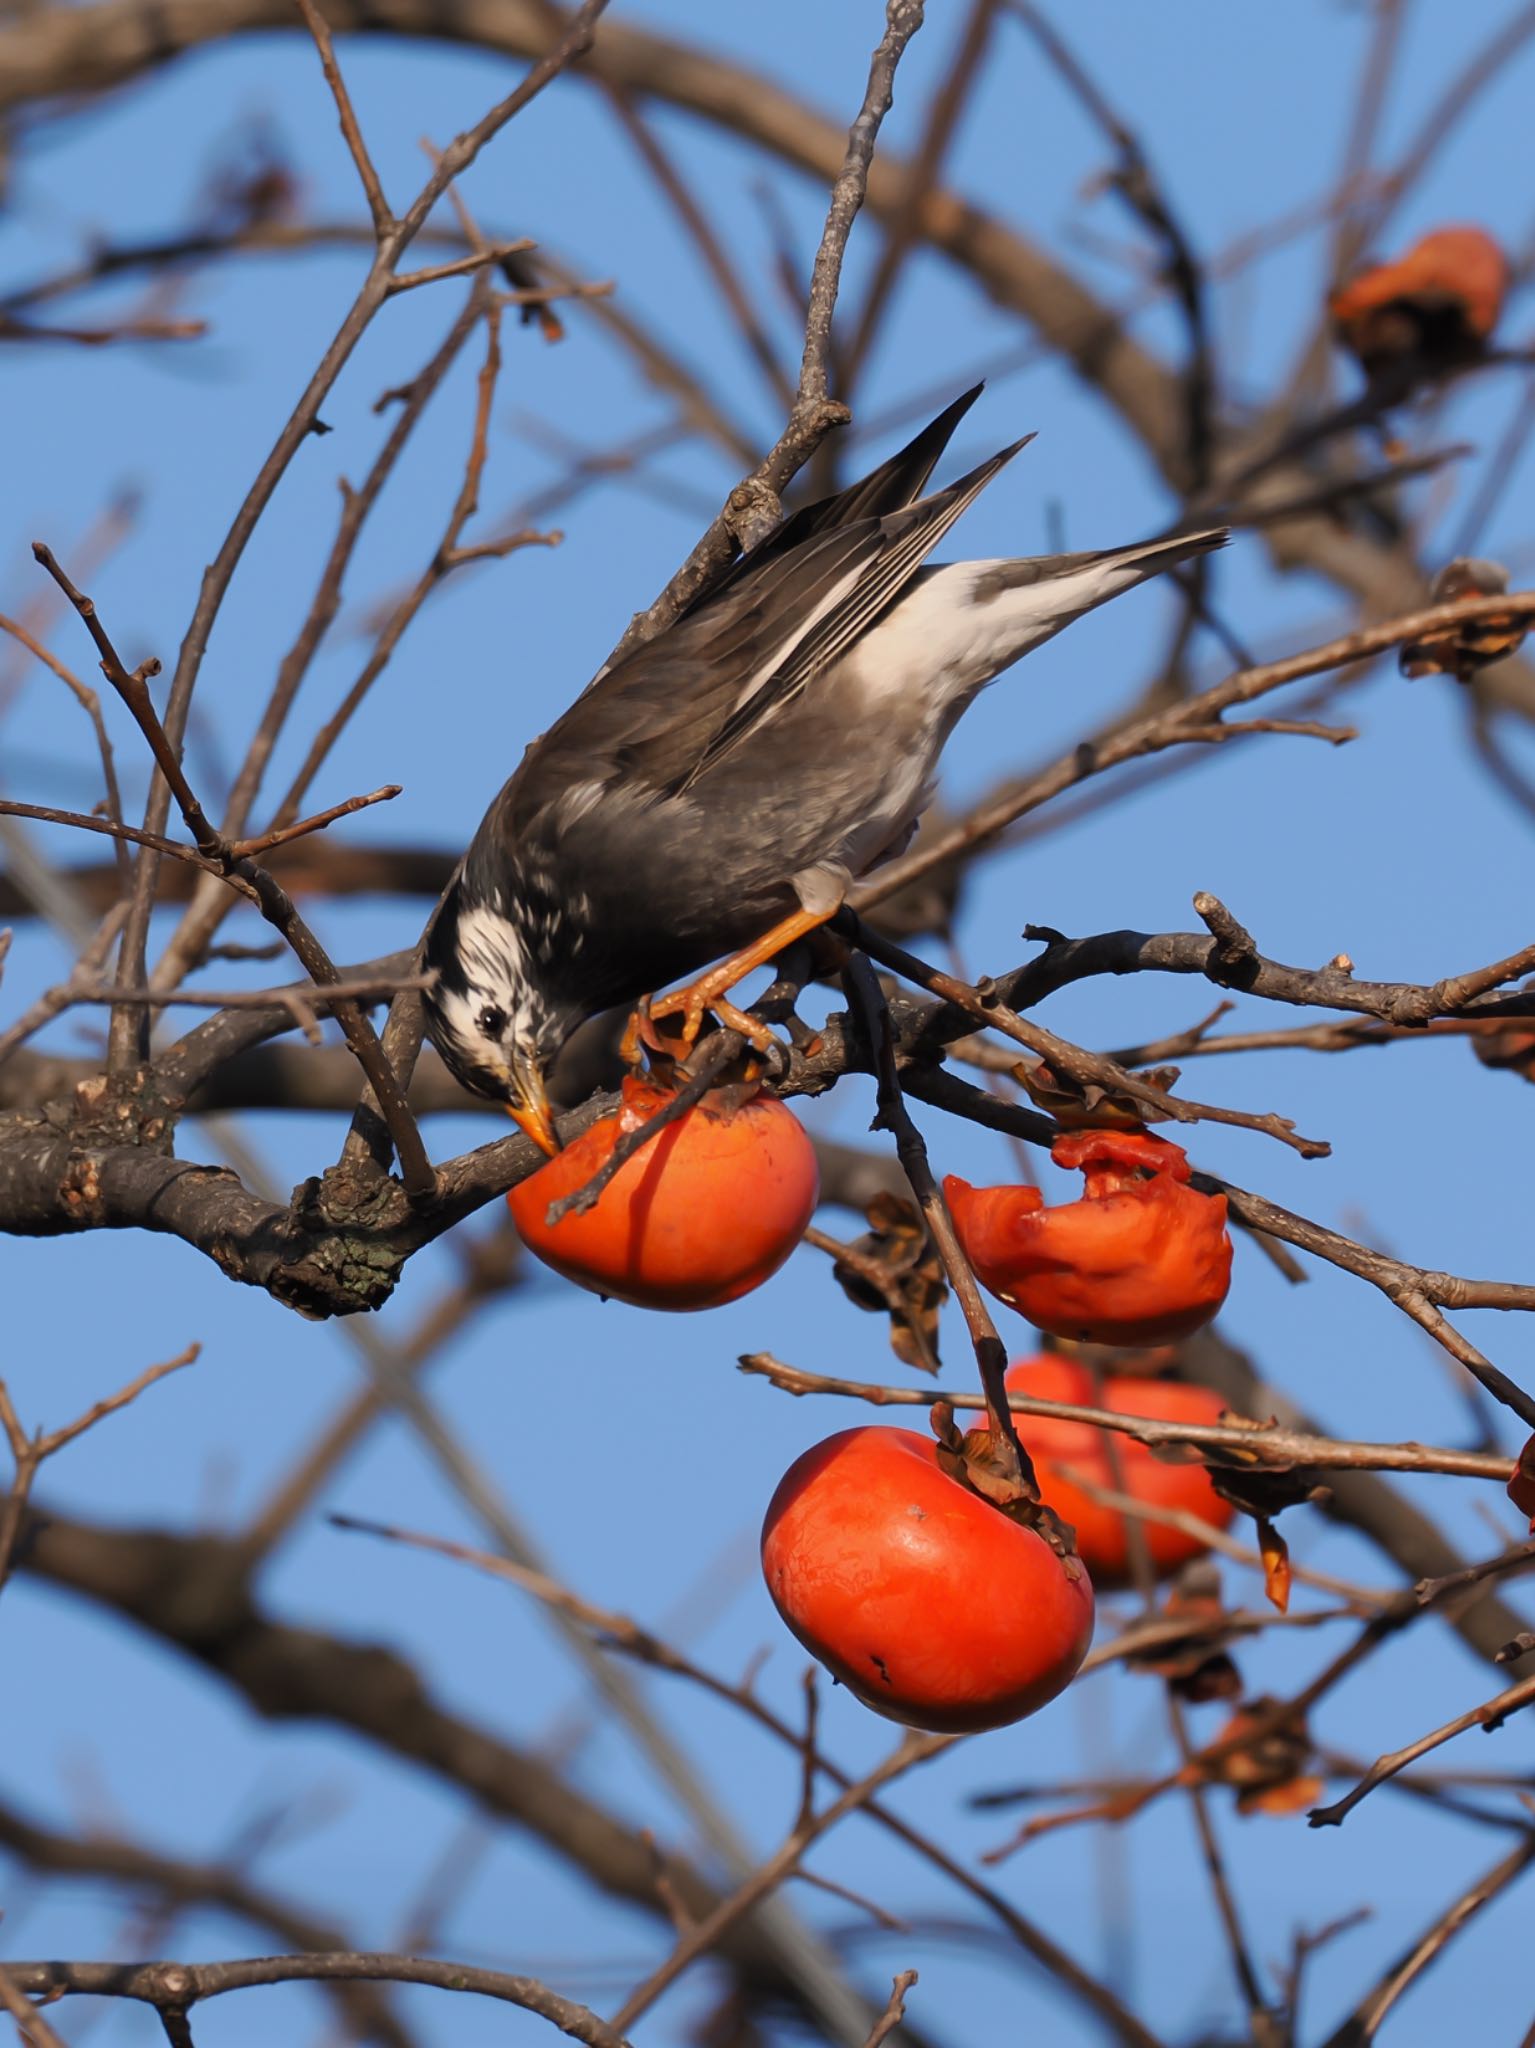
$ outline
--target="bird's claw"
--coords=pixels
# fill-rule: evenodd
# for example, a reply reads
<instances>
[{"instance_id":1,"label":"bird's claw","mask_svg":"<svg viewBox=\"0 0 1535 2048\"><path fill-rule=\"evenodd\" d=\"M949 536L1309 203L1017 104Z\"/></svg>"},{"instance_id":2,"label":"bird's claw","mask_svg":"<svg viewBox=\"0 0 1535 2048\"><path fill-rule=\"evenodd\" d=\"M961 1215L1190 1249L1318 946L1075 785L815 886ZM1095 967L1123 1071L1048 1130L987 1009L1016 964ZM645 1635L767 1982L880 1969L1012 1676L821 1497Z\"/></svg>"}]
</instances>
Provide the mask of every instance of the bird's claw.
<instances>
[{"instance_id":1,"label":"bird's claw","mask_svg":"<svg viewBox=\"0 0 1535 2048\"><path fill-rule=\"evenodd\" d=\"M672 1062L685 1057L698 1035L699 1023L684 1017L680 1022L661 1029L653 1020L658 1010L663 1016L669 1013L647 996L640 999L628 1018L619 1048L620 1058L626 1066L638 1070L647 1055L657 1055Z\"/></svg>"},{"instance_id":2,"label":"bird's claw","mask_svg":"<svg viewBox=\"0 0 1535 2048\"><path fill-rule=\"evenodd\" d=\"M744 1037L758 1053L765 1054L780 1049L780 1041L768 1026L723 998L716 998L710 1006L721 1024Z\"/></svg>"},{"instance_id":3,"label":"bird's claw","mask_svg":"<svg viewBox=\"0 0 1535 2048\"><path fill-rule=\"evenodd\" d=\"M683 1045L690 1046L698 1039L706 1011L712 1007L718 1009L723 1005L711 1000L711 992L705 984L699 983L652 1000L646 1006L646 1024L658 1018L682 1016L680 1027L675 1027Z\"/></svg>"},{"instance_id":4,"label":"bird's claw","mask_svg":"<svg viewBox=\"0 0 1535 2048\"><path fill-rule=\"evenodd\" d=\"M699 1037L705 1015L711 1012L722 1026L739 1034L760 1054L783 1050L771 1029L702 982L656 999L644 999L631 1014L619 1049L627 1064L638 1065L641 1047L675 1057L680 1048L691 1048ZM656 1020L677 1017L680 1021L664 1034L656 1030Z\"/></svg>"},{"instance_id":5,"label":"bird's claw","mask_svg":"<svg viewBox=\"0 0 1535 2048\"><path fill-rule=\"evenodd\" d=\"M647 1024L662 1018L680 1018L680 1023L673 1026L674 1036L690 1048L700 1035L705 1014L711 1010L732 1029L742 1028L734 1021L743 1015L725 999L725 987L708 975L688 986L653 999L646 1006ZM748 1029L748 1035L763 1028L752 1022Z\"/></svg>"}]
</instances>

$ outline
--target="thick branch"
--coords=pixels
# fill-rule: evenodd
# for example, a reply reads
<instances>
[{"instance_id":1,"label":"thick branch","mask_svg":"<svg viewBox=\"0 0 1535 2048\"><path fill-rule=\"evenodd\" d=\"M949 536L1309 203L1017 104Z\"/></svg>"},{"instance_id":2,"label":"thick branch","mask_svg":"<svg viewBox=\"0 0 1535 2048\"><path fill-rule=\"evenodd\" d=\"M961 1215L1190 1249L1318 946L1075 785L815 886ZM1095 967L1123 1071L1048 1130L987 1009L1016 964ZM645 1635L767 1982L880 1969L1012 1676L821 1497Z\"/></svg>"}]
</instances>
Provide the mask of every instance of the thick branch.
<instances>
[{"instance_id":1,"label":"thick branch","mask_svg":"<svg viewBox=\"0 0 1535 2048\"><path fill-rule=\"evenodd\" d=\"M217 1909L271 1935L290 1948L324 1951L346 1947L341 1930L293 1907L226 1864L193 1862L157 1853L138 1844L101 1833L68 1834L43 1828L12 1808L0 1805L0 1850L34 1871L56 1877L105 1881L145 1895L168 1908ZM412 2048L412 2036L393 2014L385 1996L365 1984L341 1980L333 1986L339 2013L347 2017L358 2036L383 2048Z\"/></svg>"},{"instance_id":2,"label":"thick branch","mask_svg":"<svg viewBox=\"0 0 1535 2048\"><path fill-rule=\"evenodd\" d=\"M627 2048L622 2037L587 2008L560 1996L538 1980L475 1966L407 1955L342 1951L263 1957L208 1964L155 1963L23 1962L7 1965L7 1974L25 1992L48 1999L74 1994L124 1998L152 2006L163 2015L185 2015L193 2005L233 1991L288 1982L397 1982L478 1994L532 2011L589 2048Z\"/></svg>"},{"instance_id":3,"label":"thick branch","mask_svg":"<svg viewBox=\"0 0 1535 2048\"><path fill-rule=\"evenodd\" d=\"M247 1556L237 1542L95 1526L38 1511L24 1536L23 1568L101 1603L224 1678L262 1715L279 1720L323 1718L350 1729L401 1760L417 1764L478 1802L486 1811L525 1829L603 1890L664 1918L651 1848L645 1838L565 1781L546 1755L526 1752L436 1703L412 1666L390 1649L345 1641L269 1618L256 1603L246 1581ZM721 1952L754 1991L777 2000L799 2001L751 1925L736 1925L721 1943ZM670 1878L691 1914L702 1920L719 1902L719 1895L682 1857L668 1857Z\"/></svg>"},{"instance_id":4,"label":"thick branch","mask_svg":"<svg viewBox=\"0 0 1535 2048\"><path fill-rule=\"evenodd\" d=\"M229 1059L292 1025L291 1013L278 1008L221 1013L170 1050L148 1079L127 1084L132 1110L124 1121L120 1081L89 1082L70 1105L19 1111L0 1121L0 1222L20 1234L53 1235L90 1227L140 1227L168 1231L216 1257L224 1271L311 1315L347 1314L382 1304L410 1256L539 1166L542 1155L521 1135L504 1137L439 1167L432 1197L412 1203L398 1183L342 1165L302 1185L287 1209L256 1200L231 1174L167 1158L170 1122L196 1088ZM1440 1308L1535 1309L1535 1287L1472 1280L1395 1260L1228 1183L1201 1177L1207 1190L1224 1191L1240 1221L1369 1280L1421 1323L1494 1393L1535 1424L1535 1404L1444 1321ZM970 1034L974 1019L957 1004L918 1004L899 994L891 999L894 1052L905 1092L989 1127L1048 1146L1059 1133L1050 1119L971 1086L934 1063L944 1044ZM871 1064L867 1043L839 1012L828 1019L811 1052L793 1054L781 1094L818 1094ZM1485 987L1464 1006L1477 1015L1499 1002L1484 985L1507 962L1434 986L1434 990ZM613 1097L597 1093L560 1119L561 1132L571 1138L613 1107ZM1037 970L1034 962L995 984L1004 1001ZM392 956L363 970L388 973L408 967L408 956ZM1392 1004L1404 1001L1413 985L1382 984ZM1214 937L1189 943L1211 950L1223 943ZM1329 985L1318 1000L1336 1000Z\"/></svg>"},{"instance_id":5,"label":"thick branch","mask_svg":"<svg viewBox=\"0 0 1535 2048\"><path fill-rule=\"evenodd\" d=\"M1214 934L1172 933L1154 935L1125 930L1073 941L1034 927L1026 934L1045 940L1045 951L1027 966L997 982L1000 1001L1013 1008L1029 1008L1061 988L1088 977L1151 972L1202 976L1217 986L1297 1006L1342 1010L1378 1018L1397 1027L1416 1027L1442 1017L1535 1016L1535 994L1497 995L1496 989L1535 971L1535 944L1491 965L1424 984L1365 981L1335 963L1313 970L1275 962L1254 950L1233 958Z\"/></svg>"}]
</instances>

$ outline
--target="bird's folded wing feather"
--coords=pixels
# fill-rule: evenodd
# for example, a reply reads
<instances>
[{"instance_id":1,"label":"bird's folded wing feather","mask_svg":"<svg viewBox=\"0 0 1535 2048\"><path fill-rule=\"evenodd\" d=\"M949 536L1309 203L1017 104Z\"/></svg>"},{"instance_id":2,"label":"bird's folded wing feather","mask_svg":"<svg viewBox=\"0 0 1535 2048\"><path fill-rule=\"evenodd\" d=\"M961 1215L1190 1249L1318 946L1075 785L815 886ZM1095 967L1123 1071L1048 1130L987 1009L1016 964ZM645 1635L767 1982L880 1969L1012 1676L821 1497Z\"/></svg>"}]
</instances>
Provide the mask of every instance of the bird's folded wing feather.
<instances>
[{"instance_id":1,"label":"bird's folded wing feather","mask_svg":"<svg viewBox=\"0 0 1535 2048\"><path fill-rule=\"evenodd\" d=\"M845 490L799 509L699 592L688 609L694 612L766 564L780 558L813 537L870 518L880 518L913 504L921 495L957 427L985 387L978 383L950 404L895 455Z\"/></svg>"},{"instance_id":2,"label":"bird's folded wing feather","mask_svg":"<svg viewBox=\"0 0 1535 2048\"><path fill-rule=\"evenodd\" d=\"M601 674L528 753L497 809L499 834L523 841L561 801L586 803L600 788L620 783L629 800L657 801L682 794L705 772L773 718L835 664L907 586L928 554L1023 441L1018 442L945 490L883 515L844 519L853 505L921 486L967 401L961 401L874 477L812 511L829 522L785 549L768 542L738 565L727 583L662 634Z\"/></svg>"},{"instance_id":3,"label":"bird's folded wing feather","mask_svg":"<svg viewBox=\"0 0 1535 2048\"><path fill-rule=\"evenodd\" d=\"M505 794L503 830L517 837L533 828L536 814L573 789L621 781L629 799L657 801L687 779L709 742L756 683L769 677L843 590L856 581L881 545L878 521L866 520L824 534L758 570L599 676L528 753Z\"/></svg>"},{"instance_id":4,"label":"bird's folded wing feather","mask_svg":"<svg viewBox=\"0 0 1535 2048\"><path fill-rule=\"evenodd\" d=\"M856 574L765 678L754 684L705 743L694 765L669 793L679 794L775 716L839 661L908 585L930 552L985 487L1026 441L1021 441L1004 450L947 489L872 524L874 529Z\"/></svg>"}]
</instances>

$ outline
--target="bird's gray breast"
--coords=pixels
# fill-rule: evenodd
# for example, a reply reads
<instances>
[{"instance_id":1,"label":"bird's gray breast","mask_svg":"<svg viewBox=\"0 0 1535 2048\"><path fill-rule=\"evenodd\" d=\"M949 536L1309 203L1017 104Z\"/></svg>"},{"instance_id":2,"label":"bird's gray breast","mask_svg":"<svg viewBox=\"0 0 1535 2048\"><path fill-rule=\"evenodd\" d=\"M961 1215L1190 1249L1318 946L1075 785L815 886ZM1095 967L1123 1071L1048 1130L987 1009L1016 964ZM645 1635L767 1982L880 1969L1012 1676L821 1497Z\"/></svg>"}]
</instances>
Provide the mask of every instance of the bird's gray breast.
<instances>
[{"instance_id":1,"label":"bird's gray breast","mask_svg":"<svg viewBox=\"0 0 1535 2048\"><path fill-rule=\"evenodd\" d=\"M589 933L585 973L597 972L601 955L615 983L634 981L634 989L663 985L754 939L801 902L794 880L812 870L865 872L904 838L927 795L947 723L943 702L920 690L890 690L857 650L678 794L664 794L613 758L591 762L589 774L572 778L518 845L519 864L571 914L564 928Z\"/></svg>"}]
</instances>

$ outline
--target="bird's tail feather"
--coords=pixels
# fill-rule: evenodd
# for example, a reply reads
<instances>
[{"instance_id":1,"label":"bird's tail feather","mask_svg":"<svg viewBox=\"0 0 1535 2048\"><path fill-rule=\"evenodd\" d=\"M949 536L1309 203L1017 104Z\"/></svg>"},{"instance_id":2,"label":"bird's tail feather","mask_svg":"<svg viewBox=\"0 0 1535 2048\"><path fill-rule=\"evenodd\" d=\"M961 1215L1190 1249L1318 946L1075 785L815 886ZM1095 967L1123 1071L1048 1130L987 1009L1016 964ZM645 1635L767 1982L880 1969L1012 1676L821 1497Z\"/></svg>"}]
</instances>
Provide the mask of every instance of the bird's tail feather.
<instances>
[{"instance_id":1,"label":"bird's tail feather","mask_svg":"<svg viewBox=\"0 0 1535 2048\"><path fill-rule=\"evenodd\" d=\"M1146 576L1157 574L1195 557L1225 546L1231 537L1227 526L1162 536L1153 540L1101 552L1083 559L1108 566L1137 568Z\"/></svg>"},{"instance_id":2,"label":"bird's tail feather","mask_svg":"<svg viewBox=\"0 0 1535 2048\"><path fill-rule=\"evenodd\" d=\"M946 581L959 601L966 666L975 675L977 687L1080 617L1177 564L1223 545L1228 536L1224 528L1169 535L1119 548L1073 554L951 565L934 572L926 588L928 604L942 606Z\"/></svg>"},{"instance_id":3,"label":"bird's tail feather","mask_svg":"<svg viewBox=\"0 0 1535 2048\"><path fill-rule=\"evenodd\" d=\"M974 589L975 600L983 603L1015 595L1028 610L1050 611L1057 600L1079 599L1084 610L1184 561L1225 545L1230 529L1215 528L1171 535L1112 549L1002 560L984 564Z\"/></svg>"}]
</instances>

